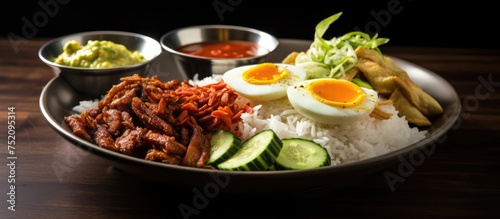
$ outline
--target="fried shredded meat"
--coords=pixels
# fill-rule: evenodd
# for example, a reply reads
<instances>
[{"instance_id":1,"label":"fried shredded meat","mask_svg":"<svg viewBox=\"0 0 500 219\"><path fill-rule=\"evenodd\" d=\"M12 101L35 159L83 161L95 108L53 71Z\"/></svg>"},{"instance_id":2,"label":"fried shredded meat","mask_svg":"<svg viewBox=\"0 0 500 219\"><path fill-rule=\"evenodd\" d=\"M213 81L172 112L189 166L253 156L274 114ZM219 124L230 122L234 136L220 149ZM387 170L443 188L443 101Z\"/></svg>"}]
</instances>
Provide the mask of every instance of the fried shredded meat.
<instances>
[{"instance_id":1,"label":"fried shredded meat","mask_svg":"<svg viewBox=\"0 0 500 219\"><path fill-rule=\"evenodd\" d=\"M161 81L158 76L143 77L135 75L122 78L120 83L112 87L108 92L99 102L96 108L88 109L80 114L76 114L64 117L66 123L73 133L85 140L112 151L152 161L184 166L213 169L215 168L206 164L210 155L210 141L212 130L223 129L231 131L237 135L241 136L237 123L241 121L240 115L245 112L252 113L254 109L248 104L236 104L238 95L226 87L223 81L203 86L191 85L186 81L173 80L166 82Z\"/></svg>"}]
</instances>

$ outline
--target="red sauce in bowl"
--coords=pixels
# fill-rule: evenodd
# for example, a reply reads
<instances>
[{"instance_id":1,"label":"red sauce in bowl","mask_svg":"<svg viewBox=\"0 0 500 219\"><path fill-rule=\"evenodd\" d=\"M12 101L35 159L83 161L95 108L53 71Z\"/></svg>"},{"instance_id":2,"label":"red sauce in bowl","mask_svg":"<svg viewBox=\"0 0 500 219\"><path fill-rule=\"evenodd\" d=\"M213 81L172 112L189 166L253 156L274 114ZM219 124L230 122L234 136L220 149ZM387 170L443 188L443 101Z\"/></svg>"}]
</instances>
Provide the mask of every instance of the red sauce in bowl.
<instances>
[{"instance_id":1,"label":"red sauce in bowl","mask_svg":"<svg viewBox=\"0 0 500 219\"><path fill-rule=\"evenodd\" d=\"M237 58L252 57L258 55L262 51L267 49L262 48L258 45L256 43L244 41L226 41L224 42L204 42L194 43L179 47L176 49L180 52L192 55L210 58Z\"/></svg>"}]
</instances>

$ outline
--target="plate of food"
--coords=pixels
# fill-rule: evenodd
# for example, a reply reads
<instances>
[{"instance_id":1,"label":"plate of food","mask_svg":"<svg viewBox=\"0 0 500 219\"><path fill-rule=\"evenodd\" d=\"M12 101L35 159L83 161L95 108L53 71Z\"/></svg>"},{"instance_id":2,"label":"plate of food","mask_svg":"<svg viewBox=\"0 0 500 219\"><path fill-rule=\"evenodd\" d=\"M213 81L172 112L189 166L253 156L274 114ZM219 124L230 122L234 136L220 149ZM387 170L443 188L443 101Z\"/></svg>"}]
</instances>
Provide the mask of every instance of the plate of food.
<instances>
[{"instance_id":1,"label":"plate of food","mask_svg":"<svg viewBox=\"0 0 500 219\"><path fill-rule=\"evenodd\" d=\"M344 185L360 177L389 167L397 162L399 157L423 150L445 134L457 120L460 110L459 98L453 87L441 76L422 67L398 58L384 55L377 47L387 42L384 38L370 37L357 32L327 41L321 38L327 27L341 15L337 14L317 24L315 41L287 39L280 39L280 45L265 63L235 68L223 74L204 78L162 80L158 75L143 76L135 75L125 77L99 99L93 99L78 92L63 79L56 76L45 86L40 97L40 108L49 125L60 135L74 145L110 161L114 167L130 174L168 184L211 191L246 193L261 192L304 191ZM320 51L329 47L341 47L342 55L338 60L335 54ZM351 48L344 47L351 41Z\"/></svg>"}]
</instances>

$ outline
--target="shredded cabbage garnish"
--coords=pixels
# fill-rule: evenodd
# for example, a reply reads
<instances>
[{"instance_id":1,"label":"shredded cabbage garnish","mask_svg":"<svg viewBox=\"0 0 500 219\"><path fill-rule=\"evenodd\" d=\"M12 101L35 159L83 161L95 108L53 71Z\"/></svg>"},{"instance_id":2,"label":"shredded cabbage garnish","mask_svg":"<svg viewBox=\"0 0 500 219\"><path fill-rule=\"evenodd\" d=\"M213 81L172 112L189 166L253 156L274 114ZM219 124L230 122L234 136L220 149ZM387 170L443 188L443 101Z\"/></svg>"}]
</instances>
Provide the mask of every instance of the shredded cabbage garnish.
<instances>
[{"instance_id":1,"label":"shredded cabbage garnish","mask_svg":"<svg viewBox=\"0 0 500 219\"><path fill-rule=\"evenodd\" d=\"M359 31L352 31L340 37L334 37L328 41L323 38L324 33L328 30L329 26L341 16L342 11L323 20L317 24L314 41L306 52L300 52L295 59L295 64L303 69L307 74L307 79L318 78L338 78L342 76L348 71L356 65L357 57L355 50L358 46L362 46L366 48L375 50L381 54L382 54L378 46L386 43L390 40L387 38L378 38L378 34L376 34L371 38L369 34Z\"/></svg>"}]
</instances>

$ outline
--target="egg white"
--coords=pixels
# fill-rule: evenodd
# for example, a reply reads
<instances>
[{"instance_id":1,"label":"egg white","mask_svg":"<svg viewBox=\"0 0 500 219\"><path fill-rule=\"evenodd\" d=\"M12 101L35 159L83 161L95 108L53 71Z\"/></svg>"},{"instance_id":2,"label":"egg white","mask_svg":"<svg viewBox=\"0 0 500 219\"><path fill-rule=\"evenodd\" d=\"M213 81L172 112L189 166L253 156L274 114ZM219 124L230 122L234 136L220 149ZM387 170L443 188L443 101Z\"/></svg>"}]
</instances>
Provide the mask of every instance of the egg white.
<instances>
[{"instance_id":1,"label":"egg white","mask_svg":"<svg viewBox=\"0 0 500 219\"><path fill-rule=\"evenodd\" d=\"M348 108L336 107L320 102L309 93L306 88L307 84L316 79L312 79L296 83L295 85L288 87L287 92L288 98L293 107L302 115L312 120L320 123L336 125L344 124L348 124L361 119L369 115L373 111L377 104L378 100L378 96L377 92L371 89L360 87L365 92L366 96L365 100L360 104L356 106Z\"/></svg>"},{"instance_id":2,"label":"egg white","mask_svg":"<svg viewBox=\"0 0 500 219\"><path fill-rule=\"evenodd\" d=\"M274 100L287 96L287 87L300 81L305 80L306 74L301 68L293 65L278 63L273 64L281 66L287 68L290 74L289 76L281 80L271 84L252 84L247 82L243 79L242 74L248 69L256 66L258 64L252 65L248 65L234 68L224 73L222 77L225 83L237 93L242 96L252 100L261 102Z\"/></svg>"}]
</instances>

